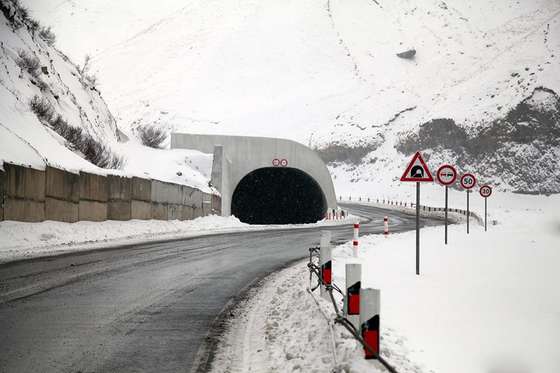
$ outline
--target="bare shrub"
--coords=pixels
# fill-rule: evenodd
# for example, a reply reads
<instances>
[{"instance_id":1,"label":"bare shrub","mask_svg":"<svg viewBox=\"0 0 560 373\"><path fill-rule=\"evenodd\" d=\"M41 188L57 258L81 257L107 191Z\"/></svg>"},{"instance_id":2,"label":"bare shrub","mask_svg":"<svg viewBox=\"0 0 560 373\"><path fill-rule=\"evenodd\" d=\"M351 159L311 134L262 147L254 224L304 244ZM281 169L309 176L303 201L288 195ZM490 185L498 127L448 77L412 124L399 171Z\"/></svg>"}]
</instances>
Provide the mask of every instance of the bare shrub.
<instances>
[{"instance_id":1,"label":"bare shrub","mask_svg":"<svg viewBox=\"0 0 560 373\"><path fill-rule=\"evenodd\" d=\"M39 34L39 37L45 41L49 46L53 46L55 44L56 38L56 37L50 26L48 27L41 27Z\"/></svg>"},{"instance_id":2,"label":"bare shrub","mask_svg":"<svg viewBox=\"0 0 560 373\"><path fill-rule=\"evenodd\" d=\"M121 167L123 163L123 158L116 155L109 149L83 130L82 128L69 125L65 119L60 115L55 115L52 105L46 100L38 96L34 96L30 103L32 109L38 118L48 123L52 129L66 140L73 149L82 153L85 159L99 167L104 168L111 168L116 169Z\"/></svg>"},{"instance_id":3,"label":"bare shrub","mask_svg":"<svg viewBox=\"0 0 560 373\"><path fill-rule=\"evenodd\" d=\"M160 148L161 144L167 139L167 135L162 129L152 126L146 125L144 126L138 127L138 131L140 139L143 145L148 146L154 148Z\"/></svg>"},{"instance_id":4,"label":"bare shrub","mask_svg":"<svg viewBox=\"0 0 560 373\"><path fill-rule=\"evenodd\" d=\"M48 100L35 94L29 103L31 109L36 115L39 119L48 123L49 123L53 120L55 112L53 107Z\"/></svg>"},{"instance_id":5,"label":"bare shrub","mask_svg":"<svg viewBox=\"0 0 560 373\"><path fill-rule=\"evenodd\" d=\"M19 67L26 71L32 76L38 79L39 75L39 71L41 66L38 58L23 50L18 51L18 58L16 62Z\"/></svg>"},{"instance_id":6,"label":"bare shrub","mask_svg":"<svg viewBox=\"0 0 560 373\"><path fill-rule=\"evenodd\" d=\"M78 70L81 77L82 84L87 84L90 86L95 87L97 83L97 77L94 73L90 73L91 63L91 56L87 54L85 56L83 65L80 67L78 64Z\"/></svg>"},{"instance_id":7,"label":"bare shrub","mask_svg":"<svg viewBox=\"0 0 560 373\"><path fill-rule=\"evenodd\" d=\"M29 11L26 7L21 4L19 0L0 0L0 9L13 27L17 29L26 24L30 18Z\"/></svg>"}]
</instances>

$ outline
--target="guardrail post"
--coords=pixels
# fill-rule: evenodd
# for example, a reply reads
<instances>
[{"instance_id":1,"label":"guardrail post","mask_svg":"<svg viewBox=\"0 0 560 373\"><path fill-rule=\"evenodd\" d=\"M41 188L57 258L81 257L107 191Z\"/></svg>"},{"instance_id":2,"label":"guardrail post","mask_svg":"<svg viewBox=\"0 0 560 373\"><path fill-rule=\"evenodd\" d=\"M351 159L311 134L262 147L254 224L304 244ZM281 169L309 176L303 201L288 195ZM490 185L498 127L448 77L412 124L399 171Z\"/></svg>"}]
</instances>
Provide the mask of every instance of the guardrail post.
<instances>
[{"instance_id":1,"label":"guardrail post","mask_svg":"<svg viewBox=\"0 0 560 373\"><path fill-rule=\"evenodd\" d=\"M348 319L358 331L360 328L360 301L361 279L361 264L355 263L347 263L345 267L346 273L346 293L344 305L344 313Z\"/></svg>"},{"instance_id":2,"label":"guardrail post","mask_svg":"<svg viewBox=\"0 0 560 373\"><path fill-rule=\"evenodd\" d=\"M326 286L330 286L332 283L332 261L331 236L331 231L321 231L320 250L320 268L322 280L324 284L321 284L320 289L320 293L323 298L329 299L329 295L326 289Z\"/></svg>"},{"instance_id":3,"label":"guardrail post","mask_svg":"<svg viewBox=\"0 0 560 373\"><path fill-rule=\"evenodd\" d=\"M380 290L368 288L360 290L360 327L361 335L366 345L368 345L372 351L368 349L364 349L365 355L365 359L375 359L379 357L380 349Z\"/></svg>"}]
</instances>

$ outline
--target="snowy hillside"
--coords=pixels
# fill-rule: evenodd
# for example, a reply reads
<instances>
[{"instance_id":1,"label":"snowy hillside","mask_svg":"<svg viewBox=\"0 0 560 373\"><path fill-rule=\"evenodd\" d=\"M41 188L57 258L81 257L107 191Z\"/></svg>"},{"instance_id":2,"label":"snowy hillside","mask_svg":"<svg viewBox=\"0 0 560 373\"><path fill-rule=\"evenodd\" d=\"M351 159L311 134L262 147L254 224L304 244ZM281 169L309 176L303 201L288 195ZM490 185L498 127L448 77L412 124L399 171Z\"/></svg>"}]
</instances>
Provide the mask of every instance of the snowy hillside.
<instances>
[{"instance_id":1,"label":"snowy hillside","mask_svg":"<svg viewBox=\"0 0 560 373\"><path fill-rule=\"evenodd\" d=\"M27 1L38 17L55 26L62 46L77 58L92 52L94 65L110 104L121 126L133 129L146 124L192 132L274 136L287 137L323 149L322 155L336 167L337 180L352 179L357 186L382 177L392 183L412 151L425 149L433 167L442 161L457 163L461 170L471 170L505 190L560 192L559 156L560 28L560 3L556 0L518 1L485 0L463 1L304 0L283 2L268 0L195 0L160 3L122 1L115 9L113 2L104 0L55 3L45 0ZM398 58L397 54L415 49L413 58Z\"/></svg>"},{"instance_id":2,"label":"snowy hillside","mask_svg":"<svg viewBox=\"0 0 560 373\"><path fill-rule=\"evenodd\" d=\"M81 170L101 174L108 173L143 176L190 185L207 190L212 156L194 151L182 150L161 150L143 146L138 136L133 133L123 134L104 101L93 76L82 66L77 66L66 56L54 47L55 35L36 21L16 1L2 0L0 18L0 64L0 167L2 161L25 165L40 169L48 165L73 171Z\"/></svg>"}]
</instances>

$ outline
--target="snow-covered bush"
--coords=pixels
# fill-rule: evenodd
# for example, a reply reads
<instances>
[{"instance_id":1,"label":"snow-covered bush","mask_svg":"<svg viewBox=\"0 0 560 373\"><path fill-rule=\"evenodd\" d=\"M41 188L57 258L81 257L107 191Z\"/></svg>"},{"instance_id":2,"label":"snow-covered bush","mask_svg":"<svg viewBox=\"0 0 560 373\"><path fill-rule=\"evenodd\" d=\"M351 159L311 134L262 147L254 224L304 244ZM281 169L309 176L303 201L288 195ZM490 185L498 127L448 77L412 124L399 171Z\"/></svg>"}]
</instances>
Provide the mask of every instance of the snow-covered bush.
<instances>
[{"instance_id":1,"label":"snow-covered bush","mask_svg":"<svg viewBox=\"0 0 560 373\"><path fill-rule=\"evenodd\" d=\"M41 121L49 123L54 119L55 112L53 107L48 100L35 94L32 98L29 103L31 109Z\"/></svg>"},{"instance_id":2,"label":"snow-covered bush","mask_svg":"<svg viewBox=\"0 0 560 373\"><path fill-rule=\"evenodd\" d=\"M41 66L38 58L30 54L23 50L18 51L18 58L16 62L20 68L26 71L32 76L39 79L39 71Z\"/></svg>"},{"instance_id":3,"label":"snow-covered bush","mask_svg":"<svg viewBox=\"0 0 560 373\"><path fill-rule=\"evenodd\" d=\"M137 128L140 139L143 145L148 146L154 148L160 148L161 144L164 142L168 135L161 129L153 126L145 125Z\"/></svg>"},{"instance_id":4,"label":"snow-covered bush","mask_svg":"<svg viewBox=\"0 0 560 373\"><path fill-rule=\"evenodd\" d=\"M41 27L39 34L39 37L45 41L48 45L52 46L55 44L56 38L55 34L52 31L50 26L48 27Z\"/></svg>"}]
</instances>

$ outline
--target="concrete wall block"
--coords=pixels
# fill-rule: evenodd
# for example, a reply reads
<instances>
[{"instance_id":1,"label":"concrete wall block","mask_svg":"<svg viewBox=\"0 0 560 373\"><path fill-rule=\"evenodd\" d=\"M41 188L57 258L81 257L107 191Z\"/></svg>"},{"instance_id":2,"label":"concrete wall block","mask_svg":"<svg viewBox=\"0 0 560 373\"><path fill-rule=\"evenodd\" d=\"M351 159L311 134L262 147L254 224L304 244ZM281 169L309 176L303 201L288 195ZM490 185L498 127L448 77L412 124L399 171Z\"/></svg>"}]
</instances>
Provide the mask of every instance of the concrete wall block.
<instances>
[{"instance_id":1,"label":"concrete wall block","mask_svg":"<svg viewBox=\"0 0 560 373\"><path fill-rule=\"evenodd\" d=\"M192 220L194 215L194 210L192 206L187 205L183 205L182 207L182 211L181 220Z\"/></svg>"},{"instance_id":2,"label":"concrete wall block","mask_svg":"<svg viewBox=\"0 0 560 373\"><path fill-rule=\"evenodd\" d=\"M182 218L182 214L183 210L182 209L182 205L176 204L169 204L168 207L168 215L167 220L179 220Z\"/></svg>"},{"instance_id":3,"label":"concrete wall block","mask_svg":"<svg viewBox=\"0 0 560 373\"><path fill-rule=\"evenodd\" d=\"M5 171L0 170L0 221L4 220L4 210L5 196L6 188L7 176Z\"/></svg>"},{"instance_id":4,"label":"concrete wall block","mask_svg":"<svg viewBox=\"0 0 560 373\"><path fill-rule=\"evenodd\" d=\"M152 189L151 198L152 202L164 203L181 204L182 202L182 186L180 185L153 180L152 183Z\"/></svg>"},{"instance_id":5,"label":"concrete wall block","mask_svg":"<svg viewBox=\"0 0 560 373\"><path fill-rule=\"evenodd\" d=\"M132 177L132 193L131 198L135 200L142 201L151 202L152 180L148 179L144 179L136 177Z\"/></svg>"},{"instance_id":6,"label":"concrete wall block","mask_svg":"<svg viewBox=\"0 0 560 373\"><path fill-rule=\"evenodd\" d=\"M168 209L166 204L159 203L155 202L152 202L151 209L151 213L152 219L163 220L167 220L168 218Z\"/></svg>"},{"instance_id":7,"label":"concrete wall block","mask_svg":"<svg viewBox=\"0 0 560 373\"><path fill-rule=\"evenodd\" d=\"M108 186L107 177L99 175L84 172L80 172L80 200L85 200L101 202L108 202Z\"/></svg>"},{"instance_id":8,"label":"concrete wall block","mask_svg":"<svg viewBox=\"0 0 560 373\"><path fill-rule=\"evenodd\" d=\"M45 219L50 220L66 222L72 223L78 221L79 217L79 203L47 197L46 196L45 207Z\"/></svg>"},{"instance_id":9,"label":"concrete wall block","mask_svg":"<svg viewBox=\"0 0 560 373\"><path fill-rule=\"evenodd\" d=\"M212 201L211 206L212 210L215 215L221 215L221 197L217 195L212 195Z\"/></svg>"},{"instance_id":10,"label":"concrete wall block","mask_svg":"<svg viewBox=\"0 0 560 373\"><path fill-rule=\"evenodd\" d=\"M148 220L152 219L152 203L144 201L132 200L131 203L131 219L135 219Z\"/></svg>"},{"instance_id":11,"label":"concrete wall block","mask_svg":"<svg viewBox=\"0 0 560 373\"><path fill-rule=\"evenodd\" d=\"M113 200L130 201L132 194L132 179L130 178L111 175L107 176L108 188L108 196L109 200Z\"/></svg>"},{"instance_id":12,"label":"concrete wall block","mask_svg":"<svg viewBox=\"0 0 560 373\"><path fill-rule=\"evenodd\" d=\"M80 191L79 186L80 177L79 175L55 168L51 167L46 167L46 186L45 193L47 197L51 197L78 203L79 201L79 195Z\"/></svg>"},{"instance_id":13,"label":"concrete wall block","mask_svg":"<svg viewBox=\"0 0 560 373\"><path fill-rule=\"evenodd\" d=\"M191 196L191 199L189 203L190 205L195 207L196 208L202 209L203 193L203 192L197 189L195 189Z\"/></svg>"},{"instance_id":14,"label":"concrete wall block","mask_svg":"<svg viewBox=\"0 0 560 373\"><path fill-rule=\"evenodd\" d=\"M107 220L108 210L107 203L103 202L93 201L80 200L79 205L79 220L94 221L102 221Z\"/></svg>"},{"instance_id":15,"label":"concrete wall block","mask_svg":"<svg viewBox=\"0 0 560 373\"><path fill-rule=\"evenodd\" d=\"M10 220L28 222L40 222L45 220L45 202L31 201L33 200L17 199L8 197L5 199L4 210L4 220Z\"/></svg>"},{"instance_id":16,"label":"concrete wall block","mask_svg":"<svg viewBox=\"0 0 560 373\"><path fill-rule=\"evenodd\" d=\"M204 213L202 207L194 207L193 210L193 219L204 216Z\"/></svg>"},{"instance_id":17,"label":"concrete wall block","mask_svg":"<svg viewBox=\"0 0 560 373\"><path fill-rule=\"evenodd\" d=\"M7 175L6 192L9 197L30 199L31 200L44 202L45 198L45 172L43 171L11 164L3 164Z\"/></svg>"},{"instance_id":18,"label":"concrete wall block","mask_svg":"<svg viewBox=\"0 0 560 373\"><path fill-rule=\"evenodd\" d=\"M108 220L130 220L132 215L132 210L131 201L116 200L108 201Z\"/></svg>"},{"instance_id":19,"label":"concrete wall block","mask_svg":"<svg viewBox=\"0 0 560 373\"><path fill-rule=\"evenodd\" d=\"M181 203L184 205L192 205L193 203L192 201L193 195L196 190L197 189L187 186L183 185L182 188L182 194Z\"/></svg>"}]
</instances>

